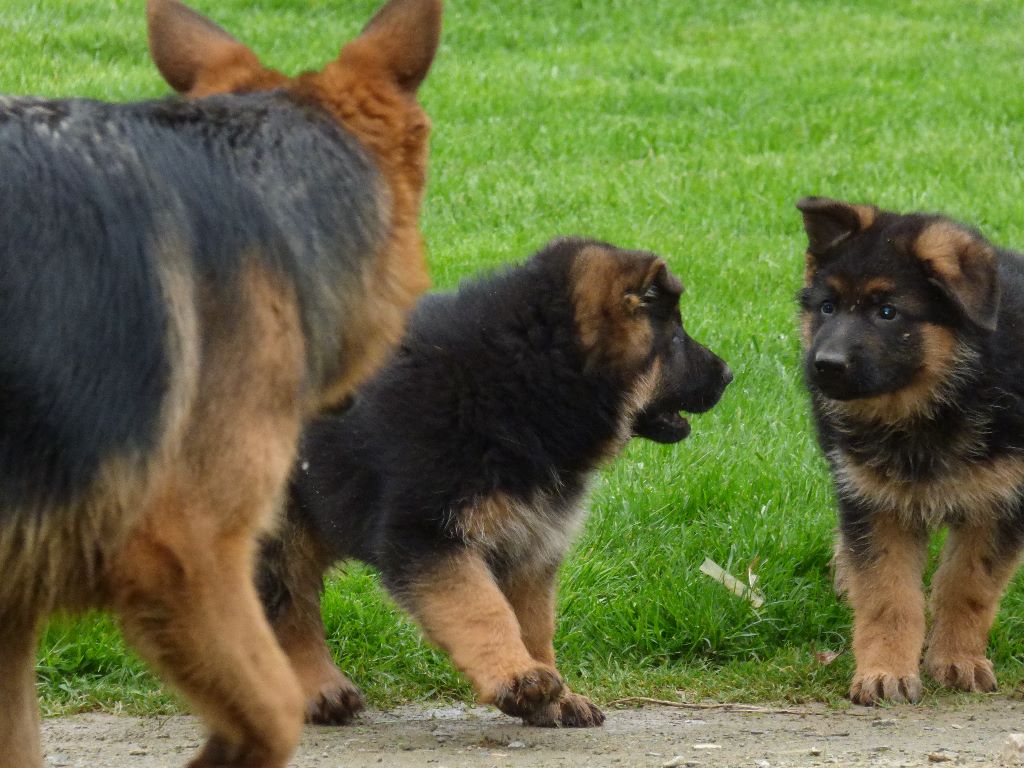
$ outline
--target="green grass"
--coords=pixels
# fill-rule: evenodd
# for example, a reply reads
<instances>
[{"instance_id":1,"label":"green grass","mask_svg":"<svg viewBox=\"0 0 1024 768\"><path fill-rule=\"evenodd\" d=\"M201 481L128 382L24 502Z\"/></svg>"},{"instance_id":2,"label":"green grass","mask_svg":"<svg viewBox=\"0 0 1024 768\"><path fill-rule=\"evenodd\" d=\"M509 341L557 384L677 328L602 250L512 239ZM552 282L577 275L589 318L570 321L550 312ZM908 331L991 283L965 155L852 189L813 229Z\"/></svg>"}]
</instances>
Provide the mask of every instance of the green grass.
<instances>
[{"instance_id":1,"label":"green grass","mask_svg":"<svg viewBox=\"0 0 1024 768\"><path fill-rule=\"evenodd\" d=\"M793 200L813 192L900 208L942 210L977 224L997 242L1024 247L1024 71L1024 6L1017 2L763 0L552 0L546 3L449 0L442 50L421 95L435 123L430 184L423 220L436 284L447 287L478 269L522 258L555 233L581 233L663 253L689 286L683 305L688 329L728 359L738 376L719 408L695 420L693 437L676 448L636 443L597 482L589 524L563 570L557 648L568 680L599 698L675 692L721 699L840 700L852 669L849 651L828 668L814 662L813 651L848 648L850 614L831 592L828 566L833 515L827 472L814 444L797 372L794 293L800 285L804 239ZM7 0L0 11L0 91L134 100L166 92L147 59L141 2L122 0ZM378 705L428 696L467 698L468 686L382 595L371 572L356 567L332 581L324 606L330 638L339 660ZM42 691L48 713L98 707L160 712L178 706L126 652L108 619L52 624L40 650ZM205 0L195 3L247 42L271 65L292 72L321 65L370 17L374 0ZM1018 583L1004 601L990 644L1004 684L1024 679L1024 591ZM706 555L740 575L754 562L768 603L757 612L697 572Z\"/></svg>"}]
</instances>

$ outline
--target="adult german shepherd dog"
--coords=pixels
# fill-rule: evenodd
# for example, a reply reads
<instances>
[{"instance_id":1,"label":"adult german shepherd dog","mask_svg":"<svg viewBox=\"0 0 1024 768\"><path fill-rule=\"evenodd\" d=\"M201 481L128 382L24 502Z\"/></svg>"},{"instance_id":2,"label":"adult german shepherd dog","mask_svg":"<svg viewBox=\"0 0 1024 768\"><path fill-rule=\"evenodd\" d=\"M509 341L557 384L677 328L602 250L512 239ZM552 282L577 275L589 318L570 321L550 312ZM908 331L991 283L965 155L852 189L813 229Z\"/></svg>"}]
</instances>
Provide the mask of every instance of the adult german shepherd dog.
<instances>
[{"instance_id":1,"label":"adult german shepherd dog","mask_svg":"<svg viewBox=\"0 0 1024 768\"><path fill-rule=\"evenodd\" d=\"M908 216L816 197L799 201L809 242L805 286L801 295L806 378L821 446L831 467L840 512L836 551L837 585L846 591L853 608L856 670L850 693L854 702L918 701L923 693L918 668L926 634L925 605L922 582L930 530L945 524L949 530L941 564L932 581L931 624L924 667L939 684L968 691L992 691L997 687L993 667L986 657L987 637L1005 587L1017 568L1024 539L1024 324L1024 256L992 246L978 231L941 216L915 213Z\"/></svg>"},{"instance_id":2,"label":"adult german shepherd dog","mask_svg":"<svg viewBox=\"0 0 1024 768\"><path fill-rule=\"evenodd\" d=\"M252 582L256 538L274 523L304 417L345 396L383 360L427 278L417 219L424 183L429 121L414 97L439 43L439 0L392 0L324 70L292 79L262 66L250 49L175 0L149 0L151 53L169 84L189 97L130 104L9 97L0 100L0 644L0 767L40 766L33 664L38 627L51 611L105 607L117 612L127 640L204 715L213 735L192 766L284 766L299 737L304 702L294 674L269 629Z\"/></svg>"},{"instance_id":3,"label":"adult german shepherd dog","mask_svg":"<svg viewBox=\"0 0 1024 768\"><path fill-rule=\"evenodd\" d=\"M685 334L678 307L682 286L660 257L589 240L559 239L523 264L491 277L466 282L454 293L430 296L421 303L394 358L357 395L352 409L342 415L317 419L304 434L284 531L267 545L258 581L273 625L302 682L312 722L344 723L362 706L358 690L334 665L324 640L319 601L324 571L337 561L353 557L377 566L389 591L471 681L480 699L534 726L594 726L605 718L596 706L564 685L555 665L555 581L564 554L584 516L587 487L596 469L616 455L633 434L668 444L684 439L691 429L679 411L703 412L714 405L733 376L723 361Z\"/></svg>"}]
</instances>

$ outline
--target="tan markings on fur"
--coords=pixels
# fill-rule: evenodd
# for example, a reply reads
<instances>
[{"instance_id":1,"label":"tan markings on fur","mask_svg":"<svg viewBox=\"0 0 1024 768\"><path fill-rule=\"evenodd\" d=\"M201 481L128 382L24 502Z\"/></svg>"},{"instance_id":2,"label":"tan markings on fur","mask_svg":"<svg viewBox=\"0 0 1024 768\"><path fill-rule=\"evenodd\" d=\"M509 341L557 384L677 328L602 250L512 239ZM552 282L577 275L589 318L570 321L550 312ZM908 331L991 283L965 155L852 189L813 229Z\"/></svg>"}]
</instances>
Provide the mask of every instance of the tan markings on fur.
<instances>
[{"instance_id":1,"label":"tan markings on fur","mask_svg":"<svg viewBox=\"0 0 1024 768\"><path fill-rule=\"evenodd\" d=\"M342 401L380 366L403 333L407 316L418 297L429 287L424 244L417 224L425 187L430 120L417 103L371 73L352 65L343 58L318 73L302 76L296 80L296 91L324 107L371 152L386 182L390 219L387 233L378 253L361 276L361 301L346 319L345 338L341 355L345 362L345 374L330 386L321 403L328 406Z\"/></svg>"},{"instance_id":2,"label":"tan markings on fur","mask_svg":"<svg viewBox=\"0 0 1024 768\"><path fill-rule=\"evenodd\" d=\"M835 480L842 490L879 508L890 509L908 524L914 523L935 526L954 516L965 515L969 521L985 522L1007 507L1018 502L1024 490L1024 458L1017 456L1003 456L983 462L958 462L939 475L928 480L907 482L887 477L884 468L873 468L855 462L848 457L836 455L835 460Z\"/></svg>"},{"instance_id":3,"label":"tan markings on fur","mask_svg":"<svg viewBox=\"0 0 1024 768\"><path fill-rule=\"evenodd\" d=\"M954 383L957 372L970 363L965 350L961 348L954 334L945 327L924 322L920 329L923 350L922 365L908 384L899 390L873 397L844 401L827 401L827 409L839 415L856 420L869 421L885 424L895 424L915 417L926 416L943 403L943 396L950 384Z\"/></svg>"},{"instance_id":4,"label":"tan markings on fur","mask_svg":"<svg viewBox=\"0 0 1024 768\"><path fill-rule=\"evenodd\" d=\"M868 280L859 288L859 292L865 295L890 292L894 290L896 286L893 280L883 277L875 277Z\"/></svg>"},{"instance_id":5,"label":"tan markings on fur","mask_svg":"<svg viewBox=\"0 0 1024 768\"><path fill-rule=\"evenodd\" d=\"M805 285L810 285L812 282L817 271L817 258L809 251L805 251L805 264L804 281Z\"/></svg>"},{"instance_id":6,"label":"tan markings on fur","mask_svg":"<svg viewBox=\"0 0 1024 768\"><path fill-rule=\"evenodd\" d=\"M36 690L36 657L37 629L33 619L25 623L7 621L0 624L0 714L0 768L35 768L43 765L39 745L39 715Z\"/></svg>"},{"instance_id":7,"label":"tan markings on fur","mask_svg":"<svg viewBox=\"0 0 1024 768\"><path fill-rule=\"evenodd\" d=\"M933 578L931 603L933 623L926 660L929 671L941 682L956 683L945 679L948 668L959 666L972 677L956 687L990 690L996 682L985 656L989 632L1004 590L1017 569L1020 561L1019 555L1001 556L999 552L999 535L992 522L951 529L943 552L942 563ZM972 679L979 674L990 678L990 685L985 687L980 679L972 687Z\"/></svg>"},{"instance_id":8,"label":"tan markings on fur","mask_svg":"<svg viewBox=\"0 0 1024 768\"><path fill-rule=\"evenodd\" d=\"M96 604L96 591L103 567L124 540L127 531L138 519L152 475L179 453L186 417L196 392L199 346L194 290L189 272L182 268L181 241L169 235L153 244L168 320L165 346L171 375L156 429L160 436L157 449L149 456L118 455L110 457L100 468L93 487L66 510L15 510L12 521L0 527L0 562L4 562L4 577L0 582L0 609L26 618L45 615L56 609L80 610Z\"/></svg>"},{"instance_id":9,"label":"tan markings on fur","mask_svg":"<svg viewBox=\"0 0 1024 768\"><path fill-rule=\"evenodd\" d=\"M837 573L841 574L854 615L853 646L858 676L882 672L899 678L917 674L925 630L924 600L922 578L926 555L925 538L909 530L895 517L878 516L874 521L867 546L872 554L871 561L866 565L859 565L842 543L836 548Z\"/></svg>"},{"instance_id":10,"label":"tan markings on fur","mask_svg":"<svg viewBox=\"0 0 1024 768\"><path fill-rule=\"evenodd\" d=\"M978 246L976 239L968 232L951 221L940 220L930 224L918 235L913 247L919 258L929 264L939 278L950 284L955 284L963 278L959 255Z\"/></svg>"},{"instance_id":11,"label":"tan markings on fur","mask_svg":"<svg viewBox=\"0 0 1024 768\"><path fill-rule=\"evenodd\" d=\"M519 623L511 607L483 560L474 552L466 551L443 562L408 588L402 596L402 602L419 623L430 640L448 653L457 667L468 677L482 702L491 702L510 681L537 668L538 664L523 645Z\"/></svg>"},{"instance_id":12,"label":"tan markings on fur","mask_svg":"<svg viewBox=\"0 0 1024 768\"><path fill-rule=\"evenodd\" d=\"M430 286L422 240L416 225L417 209L401 227L396 225L397 218L393 215L391 232L376 257L369 261L359 277L359 287L346 291L345 299L348 304L339 359L344 361L344 373L331 383L320 399L319 406L330 406L341 402L382 365L403 334L408 315L418 298Z\"/></svg>"},{"instance_id":13,"label":"tan markings on fur","mask_svg":"<svg viewBox=\"0 0 1024 768\"><path fill-rule=\"evenodd\" d=\"M585 494L573 510L556 509L556 505L564 506L565 502L554 496L550 498L540 492L529 502L518 501L499 492L487 498L454 512L454 529L463 541L479 553L500 553L504 558L525 559L546 564L560 562L585 518Z\"/></svg>"},{"instance_id":14,"label":"tan markings on fur","mask_svg":"<svg viewBox=\"0 0 1024 768\"><path fill-rule=\"evenodd\" d=\"M860 232L869 228L875 223L878 210L874 206L858 204L850 204L850 206L856 213L859 219L860 227Z\"/></svg>"},{"instance_id":15,"label":"tan markings on fur","mask_svg":"<svg viewBox=\"0 0 1024 768\"><path fill-rule=\"evenodd\" d=\"M534 659L550 666L555 667L555 652L553 642L556 624L556 578L557 570L555 566L532 566L518 569L503 582L502 588L518 619L524 645Z\"/></svg>"},{"instance_id":16,"label":"tan markings on fur","mask_svg":"<svg viewBox=\"0 0 1024 768\"><path fill-rule=\"evenodd\" d=\"M914 254L934 275L965 312L966 316L987 330L995 330L1000 294L996 262L996 253L992 246L976 235L947 220L939 220L928 225L918 236L913 245Z\"/></svg>"},{"instance_id":17,"label":"tan markings on fur","mask_svg":"<svg viewBox=\"0 0 1024 768\"><path fill-rule=\"evenodd\" d=\"M826 280L826 285L838 294L845 294L849 289L849 284L843 277L834 275L828 277Z\"/></svg>"},{"instance_id":18,"label":"tan markings on fur","mask_svg":"<svg viewBox=\"0 0 1024 768\"><path fill-rule=\"evenodd\" d=\"M571 280L577 330L582 345L588 356L587 367L605 366L617 372L630 374L641 369L642 363L648 356L653 338L653 331L649 322L642 314L636 312L636 297L631 295L665 263L655 258L645 265L647 276L637 273L636 265L617 258L615 252L598 246L588 246L578 253L571 268Z\"/></svg>"},{"instance_id":19,"label":"tan markings on fur","mask_svg":"<svg viewBox=\"0 0 1024 768\"><path fill-rule=\"evenodd\" d=\"M299 686L264 617L252 582L255 535L270 528L294 456L300 425L305 345L292 286L262 267L257 256L243 270L238 300L228 303L199 289L204 332L197 397L189 413L180 449L156 475L139 521L109 564L105 578L106 592L122 620L126 638L188 696L222 740L226 739L255 765L282 766L299 738L304 703Z\"/></svg>"}]
</instances>

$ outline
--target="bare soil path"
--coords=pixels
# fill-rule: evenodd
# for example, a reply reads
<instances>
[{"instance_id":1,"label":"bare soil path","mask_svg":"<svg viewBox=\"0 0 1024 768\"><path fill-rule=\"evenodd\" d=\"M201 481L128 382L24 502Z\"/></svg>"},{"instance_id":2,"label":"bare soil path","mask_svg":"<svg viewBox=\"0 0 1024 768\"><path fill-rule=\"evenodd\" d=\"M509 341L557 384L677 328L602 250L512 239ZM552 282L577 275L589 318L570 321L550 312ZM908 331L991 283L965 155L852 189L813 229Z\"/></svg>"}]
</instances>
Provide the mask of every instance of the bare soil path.
<instances>
[{"instance_id":1,"label":"bare soil path","mask_svg":"<svg viewBox=\"0 0 1024 768\"><path fill-rule=\"evenodd\" d=\"M300 750L291 764L297 768L423 767L428 768L516 768L705 766L771 768L806 766L999 766L1007 734L1024 731L1024 703L1000 697L979 702L885 709L854 708L844 713L809 706L803 714L741 713L717 710L693 711L653 706L631 709L609 709L604 728L585 730L550 730L527 728L489 708L406 706L391 711L365 713L355 725L339 728L306 728ZM43 721L46 764L55 768L133 768L181 767L201 742L201 728L191 717L143 718L90 714Z\"/></svg>"}]
</instances>

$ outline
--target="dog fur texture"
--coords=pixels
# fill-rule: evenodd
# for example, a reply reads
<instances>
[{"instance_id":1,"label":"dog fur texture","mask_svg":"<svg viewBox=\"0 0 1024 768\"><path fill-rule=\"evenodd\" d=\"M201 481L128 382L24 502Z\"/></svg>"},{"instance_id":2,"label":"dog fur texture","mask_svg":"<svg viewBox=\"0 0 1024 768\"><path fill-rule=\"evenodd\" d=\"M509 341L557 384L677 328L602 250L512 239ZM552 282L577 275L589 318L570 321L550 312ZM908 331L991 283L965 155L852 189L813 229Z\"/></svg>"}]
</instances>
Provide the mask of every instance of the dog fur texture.
<instances>
[{"instance_id":1,"label":"dog fur texture","mask_svg":"<svg viewBox=\"0 0 1024 768\"><path fill-rule=\"evenodd\" d=\"M1024 256L992 245L978 231L939 215L894 213L818 197L799 201L809 241L802 304L805 379L810 392L819 441L830 466L838 502L837 585L846 593L854 611L853 647L857 666L850 693L854 702L919 701L922 691L919 669L923 647L925 669L939 684L968 691L992 691L997 687L993 668L986 656L988 635L1003 591L1017 568L1024 539L1024 325ZM928 632L922 580L930 532L941 525L950 529L940 565L932 581Z\"/></svg>"},{"instance_id":2,"label":"dog fur texture","mask_svg":"<svg viewBox=\"0 0 1024 768\"><path fill-rule=\"evenodd\" d=\"M690 426L678 411L702 412L714 406L732 376L726 364L684 332L678 307L682 286L659 257L590 240L556 240L523 264L496 275L464 283L456 292L430 296L420 304L396 355L357 396L349 412L316 420L303 436L284 532L266 545L258 582L272 623L304 686L310 721L344 723L362 706L358 691L334 665L325 643L319 603L324 571L335 562L353 557L378 567L388 590L472 683L480 699L535 726L593 726L605 716L588 699L569 690L556 669L554 644L556 572L584 516L587 487L595 469L615 456L634 434L670 444L688 436Z\"/></svg>"},{"instance_id":3,"label":"dog fur texture","mask_svg":"<svg viewBox=\"0 0 1024 768\"><path fill-rule=\"evenodd\" d=\"M149 0L150 49L162 74L184 97L132 104L0 97L0 464L0 767L40 767L33 663L38 627L51 611L105 607L116 611L128 641L204 715L213 735L192 766L283 766L299 740L303 705L299 686L267 623L252 584L256 537L273 526L304 418L345 396L382 362L427 278L417 219L424 183L429 122L414 96L437 48L440 12L437 0L392 0L324 70L290 78L263 67L252 52L217 26L174 0Z\"/></svg>"}]
</instances>

